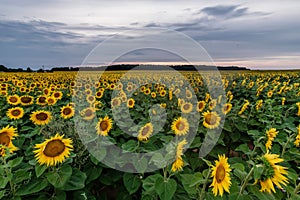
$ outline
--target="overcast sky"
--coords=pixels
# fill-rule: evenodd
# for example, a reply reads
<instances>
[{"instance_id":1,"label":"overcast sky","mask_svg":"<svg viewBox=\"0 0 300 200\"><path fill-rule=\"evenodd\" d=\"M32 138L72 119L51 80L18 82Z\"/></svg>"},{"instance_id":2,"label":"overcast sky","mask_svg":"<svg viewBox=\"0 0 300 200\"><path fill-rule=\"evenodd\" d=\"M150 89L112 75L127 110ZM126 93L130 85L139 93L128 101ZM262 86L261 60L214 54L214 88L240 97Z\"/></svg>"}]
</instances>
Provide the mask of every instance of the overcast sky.
<instances>
[{"instance_id":1,"label":"overcast sky","mask_svg":"<svg viewBox=\"0 0 300 200\"><path fill-rule=\"evenodd\" d=\"M281 1L277 0L263 1L254 0L250 1L201 1L197 0L185 1L174 0L156 1L133 0L129 1L65 0L38 1L28 0L19 1L15 0L2 0L0 7L0 63L8 67L29 67L37 69L44 65L47 68L55 66L73 66L80 65L89 53L101 42L108 39L117 34L124 35L129 40L135 36L126 35L126 31L143 28L159 28L173 30L187 35L204 47L214 62L218 65L233 65L246 66L252 69L282 69L295 68L300 69L300 1L294 0ZM126 62L136 62L151 63L156 61L160 63L179 61L171 54L161 53L149 50L132 53L121 61ZM168 41L174 43L171 36Z\"/></svg>"}]
</instances>

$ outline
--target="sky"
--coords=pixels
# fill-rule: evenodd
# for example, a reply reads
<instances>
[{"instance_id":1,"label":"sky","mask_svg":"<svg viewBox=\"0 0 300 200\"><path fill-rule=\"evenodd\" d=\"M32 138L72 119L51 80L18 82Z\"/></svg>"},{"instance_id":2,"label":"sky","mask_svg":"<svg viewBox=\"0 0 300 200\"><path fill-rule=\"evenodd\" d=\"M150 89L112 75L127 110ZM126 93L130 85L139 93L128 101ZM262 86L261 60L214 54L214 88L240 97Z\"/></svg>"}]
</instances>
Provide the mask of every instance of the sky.
<instances>
[{"instance_id":1,"label":"sky","mask_svg":"<svg viewBox=\"0 0 300 200\"><path fill-rule=\"evenodd\" d=\"M300 69L300 14L299 9L300 1L294 0L281 1L277 0L228 1L196 0L185 1L173 0L156 1L152 0L110 1L88 0L59 0L43 1L25 0L21 1L13 0L0 0L0 63L10 68L27 67L34 69L62 66L77 66L83 64L95 50L96 46L102 54L98 56L102 62L95 61L96 64L109 64L110 54L116 52L124 46L137 42L136 47L142 48L144 44L145 49L136 50L120 55L114 63L145 63L174 64L179 63L184 59L175 53L182 52L177 48L189 49L193 62L200 65L203 61L203 57L195 53L193 45L188 46L189 42L193 41L202 47L214 64L225 66L231 65L244 66L251 69ZM156 41L157 45L152 46L157 48L161 43L176 50L168 52L151 48L151 41ZM183 44L181 39L175 39L180 35L188 42ZM155 34L149 35L155 29ZM101 44L106 42L106 46Z\"/></svg>"}]
</instances>

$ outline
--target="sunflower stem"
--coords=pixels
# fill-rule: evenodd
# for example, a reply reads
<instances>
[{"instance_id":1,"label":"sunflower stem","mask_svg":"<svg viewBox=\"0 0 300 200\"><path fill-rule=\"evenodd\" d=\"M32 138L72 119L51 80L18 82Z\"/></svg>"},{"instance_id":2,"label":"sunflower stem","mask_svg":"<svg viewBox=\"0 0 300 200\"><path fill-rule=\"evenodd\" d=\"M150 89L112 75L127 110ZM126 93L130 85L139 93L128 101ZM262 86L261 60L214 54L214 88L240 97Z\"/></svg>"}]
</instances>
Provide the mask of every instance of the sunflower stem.
<instances>
[{"instance_id":1,"label":"sunflower stem","mask_svg":"<svg viewBox=\"0 0 300 200\"><path fill-rule=\"evenodd\" d=\"M251 154L251 158L253 158L253 156L257 148L257 144L259 144L261 140L265 139L265 137L264 136L260 137L257 141L257 143L254 147Z\"/></svg>"},{"instance_id":2,"label":"sunflower stem","mask_svg":"<svg viewBox=\"0 0 300 200\"><path fill-rule=\"evenodd\" d=\"M243 194L243 192L246 187L250 177L251 177L254 171L254 167L252 167L250 171L246 177L244 182L242 186L241 187L239 194L239 196Z\"/></svg>"},{"instance_id":3,"label":"sunflower stem","mask_svg":"<svg viewBox=\"0 0 300 200\"><path fill-rule=\"evenodd\" d=\"M199 200L203 200L204 198L205 191L208 180L211 173L211 168L209 168L209 170L205 179L205 183L203 185L200 195Z\"/></svg>"},{"instance_id":4,"label":"sunflower stem","mask_svg":"<svg viewBox=\"0 0 300 200\"><path fill-rule=\"evenodd\" d=\"M291 139L292 138L293 138L295 134L291 134L293 135L289 136L284 146L281 154L281 158L283 158L284 155L286 150L287 146L289 143Z\"/></svg>"}]
</instances>

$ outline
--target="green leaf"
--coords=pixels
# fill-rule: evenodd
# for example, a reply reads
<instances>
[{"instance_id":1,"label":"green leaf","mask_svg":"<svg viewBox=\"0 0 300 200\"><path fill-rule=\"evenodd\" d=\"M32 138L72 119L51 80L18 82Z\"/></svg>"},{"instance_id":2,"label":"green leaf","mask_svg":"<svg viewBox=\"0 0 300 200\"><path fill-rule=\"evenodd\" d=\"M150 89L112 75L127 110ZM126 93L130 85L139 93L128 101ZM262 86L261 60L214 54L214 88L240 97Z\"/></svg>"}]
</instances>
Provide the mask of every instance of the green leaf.
<instances>
[{"instance_id":1,"label":"green leaf","mask_svg":"<svg viewBox=\"0 0 300 200\"><path fill-rule=\"evenodd\" d=\"M155 191L155 184L158 179L160 179L160 180L164 178L159 174L153 174L155 175L151 175L147 177L147 178L142 181L143 183L143 187L145 191L150 192Z\"/></svg>"},{"instance_id":2,"label":"green leaf","mask_svg":"<svg viewBox=\"0 0 300 200\"><path fill-rule=\"evenodd\" d=\"M5 194L5 190L1 190L0 193L0 199L2 199L3 198Z\"/></svg>"},{"instance_id":3,"label":"green leaf","mask_svg":"<svg viewBox=\"0 0 300 200\"><path fill-rule=\"evenodd\" d=\"M240 151L244 153L248 153L250 151L248 145L246 144L242 144L238 146L235 150L236 151Z\"/></svg>"},{"instance_id":4,"label":"green leaf","mask_svg":"<svg viewBox=\"0 0 300 200\"><path fill-rule=\"evenodd\" d=\"M181 181L183 186L185 190L191 197L197 193L197 189L199 186L199 185L204 183L206 181L203 178L202 174L199 172L198 172L194 174L184 174L180 175L181 177Z\"/></svg>"},{"instance_id":5,"label":"green leaf","mask_svg":"<svg viewBox=\"0 0 300 200\"><path fill-rule=\"evenodd\" d=\"M126 189L129 193L131 195L133 194L138 190L142 183L141 179L137 176L139 175L129 174L131 173L125 173L123 177L123 183Z\"/></svg>"},{"instance_id":6,"label":"green leaf","mask_svg":"<svg viewBox=\"0 0 300 200\"><path fill-rule=\"evenodd\" d=\"M48 181L45 179L39 180L41 179L33 179L27 184L23 185L16 191L15 195L20 196L22 196L30 194L36 193L42 190L48 186Z\"/></svg>"},{"instance_id":7,"label":"green leaf","mask_svg":"<svg viewBox=\"0 0 300 200\"><path fill-rule=\"evenodd\" d=\"M1 177L0 180L0 189L1 189L5 188L8 182L9 181L7 177Z\"/></svg>"},{"instance_id":8,"label":"green leaf","mask_svg":"<svg viewBox=\"0 0 300 200\"><path fill-rule=\"evenodd\" d=\"M173 197L176 191L177 185L176 181L173 179L169 179L168 181L164 181L163 178L160 178L156 180L155 186L155 190L159 196L161 200L171 200Z\"/></svg>"},{"instance_id":9,"label":"green leaf","mask_svg":"<svg viewBox=\"0 0 300 200\"><path fill-rule=\"evenodd\" d=\"M86 176L86 174L80 171L80 170L76 168L72 170L74 171L73 172L70 178L62 189L68 191L76 190L84 188L85 184Z\"/></svg>"},{"instance_id":10,"label":"green leaf","mask_svg":"<svg viewBox=\"0 0 300 200\"><path fill-rule=\"evenodd\" d=\"M35 167L35 171L37 178L39 177L44 173L47 168L47 166L45 165L36 164Z\"/></svg>"},{"instance_id":11,"label":"green leaf","mask_svg":"<svg viewBox=\"0 0 300 200\"><path fill-rule=\"evenodd\" d=\"M66 193L64 191L58 190L57 192L56 190L55 197L54 195L53 200L66 200Z\"/></svg>"},{"instance_id":12,"label":"green leaf","mask_svg":"<svg viewBox=\"0 0 300 200\"><path fill-rule=\"evenodd\" d=\"M276 198L271 194L265 192L261 192L258 188L257 186L249 186L247 187L249 191L249 192L253 193L259 200L271 200Z\"/></svg>"},{"instance_id":13,"label":"green leaf","mask_svg":"<svg viewBox=\"0 0 300 200\"><path fill-rule=\"evenodd\" d=\"M68 165L65 165L61 167L58 172L52 173L47 173L46 177L49 182L50 183L56 188L60 188L64 186L71 176L72 172L72 167Z\"/></svg>"},{"instance_id":14,"label":"green leaf","mask_svg":"<svg viewBox=\"0 0 300 200\"><path fill-rule=\"evenodd\" d=\"M138 160L139 161L133 163L136 169L139 173L141 173L145 172L148 166L148 160L146 158L142 157L142 158Z\"/></svg>"},{"instance_id":15,"label":"green leaf","mask_svg":"<svg viewBox=\"0 0 300 200\"><path fill-rule=\"evenodd\" d=\"M254 174L254 179L256 180L260 179L261 176L264 170L264 167L262 166L257 166L259 167L254 166L254 171L253 176Z\"/></svg>"},{"instance_id":16,"label":"green leaf","mask_svg":"<svg viewBox=\"0 0 300 200\"><path fill-rule=\"evenodd\" d=\"M235 169L234 171L234 175L235 175L242 181L246 178L247 174L245 171L242 171L238 169Z\"/></svg>"},{"instance_id":17,"label":"green leaf","mask_svg":"<svg viewBox=\"0 0 300 200\"><path fill-rule=\"evenodd\" d=\"M94 180L95 180L100 176L102 172L102 168L101 167L97 167L97 166L95 167L89 167L85 172L87 176L86 183L87 184Z\"/></svg>"},{"instance_id":18,"label":"green leaf","mask_svg":"<svg viewBox=\"0 0 300 200\"><path fill-rule=\"evenodd\" d=\"M12 160L9 161L8 164L10 167L15 167L19 165L19 163L20 165L23 159L23 157L19 157L17 158L16 158Z\"/></svg>"},{"instance_id":19,"label":"green leaf","mask_svg":"<svg viewBox=\"0 0 300 200\"><path fill-rule=\"evenodd\" d=\"M240 169L238 170L244 171L244 167L245 168L243 164L239 163L235 163L231 165L231 168L236 169Z\"/></svg>"},{"instance_id":20,"label":"green leaf","mask_svg":"<svg viewBox=\"0 0 300 200\"><path fill-rule=\"evenodd\" d=\"M125 143L122 145L122 149L126 151L133 152L138 148L138 142L134 140L129 140L129 141Z\"/></svg>"}]
</instances>

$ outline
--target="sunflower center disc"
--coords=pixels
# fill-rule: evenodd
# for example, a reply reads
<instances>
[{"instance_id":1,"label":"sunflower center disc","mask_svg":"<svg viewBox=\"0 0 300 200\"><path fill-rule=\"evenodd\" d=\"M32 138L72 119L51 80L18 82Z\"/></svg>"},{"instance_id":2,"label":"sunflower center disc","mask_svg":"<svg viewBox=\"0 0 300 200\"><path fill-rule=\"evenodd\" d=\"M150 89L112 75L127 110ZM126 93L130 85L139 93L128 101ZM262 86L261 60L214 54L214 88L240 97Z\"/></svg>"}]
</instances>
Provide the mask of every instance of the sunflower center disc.
<instances>
[{"instance_id":1,"label":"sunflower center disc","mask_svg":"<svg viewBox=\"0 0 300 200\"><path fill-rule=\"evenodd\" d=\"M216 123L216 119L213 115L209 114L209 115L205 117L205 121L209 124L212 125Z\"/></svg>"},{"instance_id":2,"label":"sunflower center disc","mask_svg":"<svg viewBox=\"0 0 300 200\"><path fill-rule=\"evenodd\" d=\"M65 115L69 115L71 113L71 109L69 108L65 108L63 111L64 116Z\"/></svg>"},{"instance_id":3,"label":"sunflower center disc","mask_svg":"<svg viewBox=\"0 0 300 200\"><path fill-rule=\"evenodd\" d=\"M184 105L184 110L188 110L190 106L187 104Z\"/></svg>"},{"instance_id":4,"label":"sunflower center disc","mask_svg":"<svg viewBox=\"0 0 300 200\"><path fill-rule=\"evenodd\" d=\"M46 113L40 113L36 115L36 118L39 120L43 121L47 120L48 116Z\"/></svg>"},{"instance_id":5,"label":"sunflower center disc","mask_svg":"<svg viewBox=\"0 0 300 200\"><path fill-rule=\"evenodd\" d=\"M176 124L176 128L180 131L184 130L184 126L185 127L183 123L182 122L179 122Z\"/></svg>"},{"instance_id":6,"label":"sunflower center disc","mask_svg":"<svg viewBox=\"0 0 300 200\"><path fill-rule=\"evenodd\" d=\"M65 146L63 142L59 140L53 140L49 142L46 146L43 152L44 152L45 155L49 157L55 157L59 155L65 150Z\"/></svg>"},{"instance_id":7,"label":"sunflower center disc","mask_svg":"<svg viewBox=\"0 0 300 200\"><path fill-rule=\"evenodd\" d=\"M16 97L12 97L8 100L11 100L9 101L13 103L17 102L17 98Z\"/></svg>"},{"instance_id":8,"label":"sunflower center disc","mask_svg":"<svg viewBox=\"0 0 300 200\"><path fill-rule=\"evenodd\" d=\"M104 131L108 128L108 125L106 121L102 121L100 124L100 128L103 132Z\"/></svg>"},{"instance_id":9,"label":"sunflower center disc","mask_svg":"<svg viewBox=\"0 0 300 200\"><path fill-rule=\"evenodd\" d=\"M225 176L225 168L221 165L217 168L216 175L216 179L218 183L222 182Z\"/></svg>"},{"instance_id":10,"label":"sunflower center disc","mask_svg":"<svg viewBox=\"0 0 300 200\"><path fill-rule=\"evenodd\" d=\"M149 129L148 125L147 127L145 127L142 131L141 135L144 136L146 136L149 130Z\"/></svg>"},{"instance_id":11,"label":"sunflower center disc","mask_svg":"<svg viewBox=\"0 0 300 200\"><path fill-rule=\"evenodd\" d=\"M45 103L46 99L45 97L40 97L39 99L39 103Z\"/></svg>"},{"instance_id":12,"label":"sunflower center disc","mask_svg":"<svg viewBox=\"0 0 300 200\"><path fill-rule=\"evenodd\" d=\"M0 144L3 145L8 146L10 142L10 138L5 132L1 134L0 135Z\"/></svg>"},{"instance_id":13,"label":"sunflower center disc","mask_svg":"<svg viewBox=\"0 0 300 200\"><path fill-rule=\"evenodd\" d=\"M90 110L87 110L85 114L85 116L89 117L90 116L94 113Z\"/></svg>"},{"instance_id":14,"label":"sunflower center disc","mask_svg":"<svg viewBox=\"0 0 300 200\"><path fill-rule=\"evenodd\" d=\"M29 97L22 97L21 100L23 103L30 103L31 102L31 98Z\"/></svg>"},{"instance_id":15,"label":"sunflower center disc","mask_svg":"<svg viewBox=\"0 0 300 200\"><path fill-rule=\"evenodd\" d=\"M14 110L12 113L13 116L17 116L21 113L20 110Z\"/></svg>"}]
</instances>

